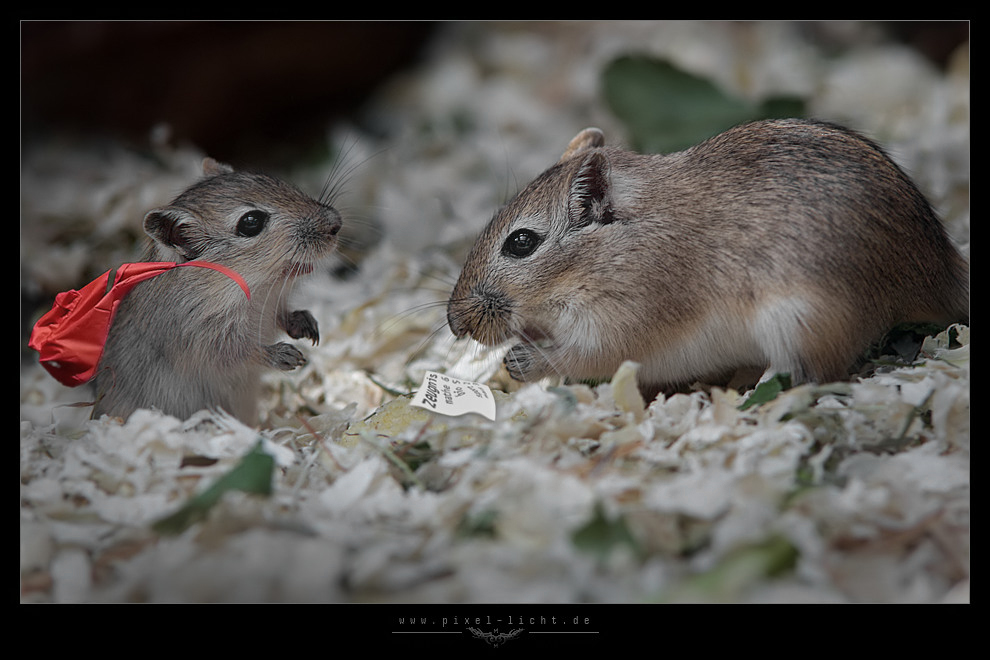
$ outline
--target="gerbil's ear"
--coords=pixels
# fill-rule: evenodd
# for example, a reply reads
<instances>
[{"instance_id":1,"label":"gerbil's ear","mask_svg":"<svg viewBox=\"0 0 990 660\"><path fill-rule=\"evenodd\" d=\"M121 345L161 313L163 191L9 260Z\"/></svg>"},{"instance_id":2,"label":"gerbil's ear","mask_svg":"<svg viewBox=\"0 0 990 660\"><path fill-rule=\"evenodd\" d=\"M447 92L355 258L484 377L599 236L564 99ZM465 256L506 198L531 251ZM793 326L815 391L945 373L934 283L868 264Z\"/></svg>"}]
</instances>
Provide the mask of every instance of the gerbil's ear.
<instances>
[{"instance_id":1,"label":"gerbil's ear","mask_svg":"<svg viewBox=\"0 0 990 660\"><path fill-rule=\"evenodd\" d=\"M204 175L209 176L230 173L234 171L232 167L229 165L219 162L212 158L208 157L204 159L202 164Z\"/></svg>"},{"instance_id":2,"label":"gerbil's ear","mask_svg":"<svg viewBox=\"0 0 990 660\"><path fill-rule=\"evenodd\" d=\"M149 211L144 218L144 228L147 234L161 245L176 252L185 259L190 260L198 258L201 252L195 240L195 217L183 210L175 207L166 207Z\"/></svg>"},{"instance_id":3,"label":"gerbil's ear","mask_svg":"<svg viewBox=\"0 0 990 660\"><path fill-rule=\"evenodd\" d=\"M584 129L572 139L567 148L560 158L558 162L562 162L580 153L589 149L603 146L605 142L603 133L599 128L590 127Z\"/></svg>"},{"instance_id":4,"label":"gerbil's ear","mask_svg":"<svg viewBox=\"0 0 990 660\"><path fill-rule=\"evenodd\" d=\"M608 160L601 152L587 154L580 168L571 181L568 204L568 210L571 223L578 226L583 226L593 222L610 223L614 220L611 185Z\"/></svg>"}]
</instances>

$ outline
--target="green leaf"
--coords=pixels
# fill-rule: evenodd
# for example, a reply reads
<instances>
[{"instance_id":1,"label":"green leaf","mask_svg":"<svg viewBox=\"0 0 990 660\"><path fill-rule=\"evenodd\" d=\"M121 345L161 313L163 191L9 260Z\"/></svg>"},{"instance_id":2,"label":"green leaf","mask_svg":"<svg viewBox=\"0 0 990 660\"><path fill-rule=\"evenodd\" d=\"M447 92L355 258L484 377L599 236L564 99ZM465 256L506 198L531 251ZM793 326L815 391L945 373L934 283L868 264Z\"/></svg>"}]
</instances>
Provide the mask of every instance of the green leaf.
<instances>
[{"instance_id":1,"label":"green leaf","mask_svg":"<svg viewBox=\"0 0 990 660\"><path fill-rule=\"evenodd\" d=\"M160 534L178 534L196 522L204 518L210 509L220 500L224 493L235 490L268 496L272 491L272 477L274 469L274 458L263 450L263 443L259 441L251 451L243 457L235 467L211 486L191 499L174 513L154 523L153 529Z\"/></svg>"},{"instance_id":2,"label":"green leaf","mask_svg":"<svg viewBox=\"0 0 990 660\"><path fill-rule=\"evenodd\" d=\"M486 509L473 514L465 514L458 524L456 532L460 538L485 537L491 538L496 536L496 524L498 517L498 512L493 509Z\"/></svg>"},{"instance_id":3,"label":"green leaf","mask_svg":"<svg viewBox=\"0 0 990 660\"><path fill-rule=\"evenodd\" d=\"M662 595L660 602L709 602L730 601L738 598L745 589L752 587L769 578L780 577L793 571L799 558L799 550L782 536L773 536L763 542L739 548L725 557L714 567L689 579Z\"/></svg>"},{"instance_id":4,"label":"green leaf","mask_svg":"<svg viewBox=\"0 0 990 660\"><path fill-rule=\"evenodd\" d=\"M727 94L711 82L683 71L666 61L643 56L628 55L615 59L604 69L602 81L605 101L616 115L628 128L633 148L639 151L664 153L684 149L740 123L762 118L799 116L804 114L804 101L794 97L771 98L758 105Z\"/></svg>"},{"instance_id":5,"label":"green leaf","mask_svg":"<svg viewBox=\"0 0 990 660\"><path fill-rule=\"evenodd\" d=\"M587 524L575 531L572 537L572 541L578 549L595 555L604 560L616 547L627 546L633 550L636 555L642 555L642 549L627 527L624 518L620 516L613 520L607 518L602 504L598 502L591 520Z\"/></svg>"},{"instance_id":6,"label":"green leaf","mask_svg":"<svg viewBox=\"0 0 990 660\"><path fill-rule=\"evenodd\" d=\"M755 405L759 405L773 400L782 392L791 388L791 379L790 374L776 374L768 380L758 384L749 398L738 407L741 410L745 410Z\"/></svg>"}]
</instances>

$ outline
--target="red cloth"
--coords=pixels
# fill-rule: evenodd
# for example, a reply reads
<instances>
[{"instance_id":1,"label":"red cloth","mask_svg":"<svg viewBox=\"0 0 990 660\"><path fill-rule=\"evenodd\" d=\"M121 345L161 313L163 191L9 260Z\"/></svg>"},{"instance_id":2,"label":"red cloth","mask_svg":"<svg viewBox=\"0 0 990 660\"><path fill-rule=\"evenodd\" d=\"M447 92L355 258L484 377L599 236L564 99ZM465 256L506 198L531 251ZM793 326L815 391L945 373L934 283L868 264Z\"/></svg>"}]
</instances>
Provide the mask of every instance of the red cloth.
<instances>
[{"instance_id":1,"label":"red cloth","mask_svg":"<svg viewBox=\"0 0 990 660\"><path fill-rule=\"evenodd\" d=\"M225 274L236 282L250 300L250 293L246 283L238 273L222 265L200 261L179 262L143 262L122 264L116 271L110 270L82 288L57 294L53 308L36 322L28 345L38 352L41 365L62 384L75 387L91 379L102 355L111 323L121 300L137 284L179 266L195 266L213 269Z\"/></svg>"}]
</instances>

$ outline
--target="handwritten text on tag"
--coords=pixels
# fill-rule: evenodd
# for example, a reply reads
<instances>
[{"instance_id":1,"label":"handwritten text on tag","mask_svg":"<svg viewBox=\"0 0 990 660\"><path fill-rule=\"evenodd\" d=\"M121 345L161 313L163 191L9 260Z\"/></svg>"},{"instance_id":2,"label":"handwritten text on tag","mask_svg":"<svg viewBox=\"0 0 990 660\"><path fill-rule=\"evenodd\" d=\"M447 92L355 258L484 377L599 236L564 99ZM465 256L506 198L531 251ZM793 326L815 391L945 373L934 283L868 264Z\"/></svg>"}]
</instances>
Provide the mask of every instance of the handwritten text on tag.
<instances>
[{"instance_id":1,"label":"handwritten text on tag","mask_svg":"<svg viewBox=\"0 0 990 660\"><path fill-rule=\"evenodd\" d=\"M491 420L495 420L496 410L494 398L490 388L480 383L462 380L427 370L421 386L412 399L411 405L417 406L449 416L457 416L467 413L478 413Z\"/></svg>"}]
</instances>

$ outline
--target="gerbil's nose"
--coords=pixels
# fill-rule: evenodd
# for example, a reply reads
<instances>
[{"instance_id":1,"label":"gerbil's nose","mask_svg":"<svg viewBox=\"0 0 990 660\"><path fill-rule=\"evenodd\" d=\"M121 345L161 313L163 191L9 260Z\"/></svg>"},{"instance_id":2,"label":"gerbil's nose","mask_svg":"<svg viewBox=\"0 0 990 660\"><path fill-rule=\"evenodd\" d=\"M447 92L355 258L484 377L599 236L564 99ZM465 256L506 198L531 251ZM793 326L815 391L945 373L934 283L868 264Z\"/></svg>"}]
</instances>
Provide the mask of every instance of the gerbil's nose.
<instances>
[{"instance_id":1,"label":"gerbil's nose","mask_svg":"<svg viewBox=\"0 0 990 660\"><path fill-rule=\"evenodd\" d=\"M467 335L469 331L465 324L459 319L462 316L457 313L456 306L453 300L448 302L447 309L447 323L453 335L459 339Z\"/></svg>"},{"instance_id":2,"label":"gerbil's nose","mask_svg":"<svg viewBox=\"0 0 990 660\"><path fill-rule=\"evenodd\" d=\"M330 208L327 213L329 225L328 230L330 235L334 236L339 232L342 227L342 219L339 213L334 208Z\"/></svg>"}]
</instances>

